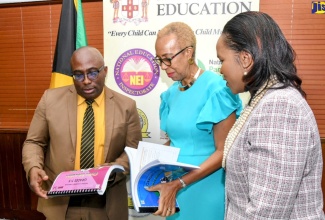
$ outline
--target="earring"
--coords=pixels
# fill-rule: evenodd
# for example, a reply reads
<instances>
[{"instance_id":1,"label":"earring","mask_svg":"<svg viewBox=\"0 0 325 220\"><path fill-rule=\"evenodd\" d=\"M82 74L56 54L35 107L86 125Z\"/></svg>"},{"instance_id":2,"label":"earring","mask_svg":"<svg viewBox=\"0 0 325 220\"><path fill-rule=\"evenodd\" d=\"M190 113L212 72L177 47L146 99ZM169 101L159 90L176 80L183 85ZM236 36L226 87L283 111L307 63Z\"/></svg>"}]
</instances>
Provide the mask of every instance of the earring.
<instances>
[{"instance_id":1,"label":"earring","mask_svg":"<svg viewBox=\"0 0 325 220\"><path fill-rule=\"evenodd\" d=\"M245 77L247 74L246 70L243 74Z\"/></svg>"},{"instance_id":2,"label":"earring","mask_svg":"<svg viewBox=\"0 0 325 220\"><path fill-rule=\"evenodd\" d=\"M188 62L190 65L194 64L194 62L193 58L190 58L188 61Z\"/></svg>"}]
</instances>

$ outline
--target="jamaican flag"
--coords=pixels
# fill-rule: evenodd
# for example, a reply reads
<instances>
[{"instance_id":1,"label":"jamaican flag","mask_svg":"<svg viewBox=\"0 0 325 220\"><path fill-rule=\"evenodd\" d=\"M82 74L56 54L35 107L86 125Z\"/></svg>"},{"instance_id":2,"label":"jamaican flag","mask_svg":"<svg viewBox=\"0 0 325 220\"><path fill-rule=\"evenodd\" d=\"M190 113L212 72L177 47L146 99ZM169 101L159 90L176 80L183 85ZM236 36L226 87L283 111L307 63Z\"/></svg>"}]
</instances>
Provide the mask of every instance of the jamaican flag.
<instances>
[{"instance_id":1,"label":"jamaican flag","mask_svg":"<svg viewBox=\"0 0 325 220\"><path fill-rule=\"evenodd\" d=\"M63 0L62 5L60 20L57 39L56 46L53 63L52 71L52 75L51 79L50 88L55 88L67 85L73 84L72 73L70 65L70 59L73 52L80 47L87 45L87 40L85 27L84 22L82 6L81 0Z\"/></svg>"}]
</instances>

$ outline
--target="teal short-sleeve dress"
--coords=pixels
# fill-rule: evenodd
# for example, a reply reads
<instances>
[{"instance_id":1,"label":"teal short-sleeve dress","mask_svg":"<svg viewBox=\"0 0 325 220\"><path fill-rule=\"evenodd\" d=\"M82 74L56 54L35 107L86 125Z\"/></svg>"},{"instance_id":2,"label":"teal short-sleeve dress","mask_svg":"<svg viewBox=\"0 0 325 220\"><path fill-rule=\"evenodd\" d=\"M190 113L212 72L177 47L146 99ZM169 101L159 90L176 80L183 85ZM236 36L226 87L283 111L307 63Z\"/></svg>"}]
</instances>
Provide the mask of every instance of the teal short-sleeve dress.
<instances>
[{"instance_id":1,"label":"teal short-sleeve dress","mask_svg":"<svg viewBox=\"0 0 325 220\"><path fill-rule=\"evenodd\" d=\"M227 118L231 113L236 112L238 117L243 106L239 96L232 93L221 76L211 71L205 71L195 82L190 88L180 92L177 81L166 91L161 94L160 117L160 129L166 132L171 141L171 145L180 148L180 153L178 161L195 165L200 165L216 150L215 147L213 133L213 125ZM200 219L209 220L219 220L224 219L225 189L225 175L224 171L221 167L219 170L179 191L176 197L181 211L167 218L169 220L196 220Z\"/></svg>"}]
</instances>

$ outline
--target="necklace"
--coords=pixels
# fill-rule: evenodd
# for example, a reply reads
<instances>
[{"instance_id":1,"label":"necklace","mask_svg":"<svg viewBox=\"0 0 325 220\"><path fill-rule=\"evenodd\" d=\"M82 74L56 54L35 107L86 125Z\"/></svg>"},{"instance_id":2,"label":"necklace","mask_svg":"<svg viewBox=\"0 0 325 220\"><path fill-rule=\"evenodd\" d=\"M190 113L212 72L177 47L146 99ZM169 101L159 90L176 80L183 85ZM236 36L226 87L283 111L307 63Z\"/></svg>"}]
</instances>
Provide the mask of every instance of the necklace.
<instances>
[{"instance_id":1,"label":"necklace","mask_svg":"<svg viewBox=\"0 0 325 220\"><path fill-rule=\"evenodd\" d=\"M199 67L198 70L195 75L192 81L188 84L184 86L182 85L181 81L178 81L179 85L179 89L180 91L184 91L190 88L194 83L198 77L200 73L201 69Z\"/></svg>"},{"instance_id":2,"label":"necklace","mask_svg":"<svg viewBox=\"0 0 325 220\"><path fill-rule=\"evenodd\" d=\"M240 116L236 121L235 123L229 132L225 141L224 151L223 155L222 166L224 169L226 166L226 159L231 148L238 135L243 127L245 123L252 111L259 102L263 97L268 90L268 89L274 85L278 82L275 76L274 76L259 89L256 94L253 98L250 105L245 107Z\"/></svg>"}]
</instances>

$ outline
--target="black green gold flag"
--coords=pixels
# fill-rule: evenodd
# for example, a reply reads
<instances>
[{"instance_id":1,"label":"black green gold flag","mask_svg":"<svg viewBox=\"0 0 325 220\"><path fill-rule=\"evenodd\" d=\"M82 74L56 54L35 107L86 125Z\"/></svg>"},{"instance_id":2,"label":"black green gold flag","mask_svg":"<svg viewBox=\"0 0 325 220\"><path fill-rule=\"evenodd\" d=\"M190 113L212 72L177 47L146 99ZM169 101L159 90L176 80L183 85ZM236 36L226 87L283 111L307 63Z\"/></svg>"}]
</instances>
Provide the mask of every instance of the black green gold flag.
<instances>
[{"instance_id":1,"label":"black green gold flag","mask_svg":"<svg viewBox=\"0 0 325 220\"><path fill-rule=\"evenodd\" d=\"M80 47L87 45L87 40L85 27L81 0L63 0L62 5L60 20L57 39L55 52L53 61L52 74L50 88L55 88L67 85L73 84L72 73L70 65L70 59L73 52Z\"/></svg>"}]
</instances>

